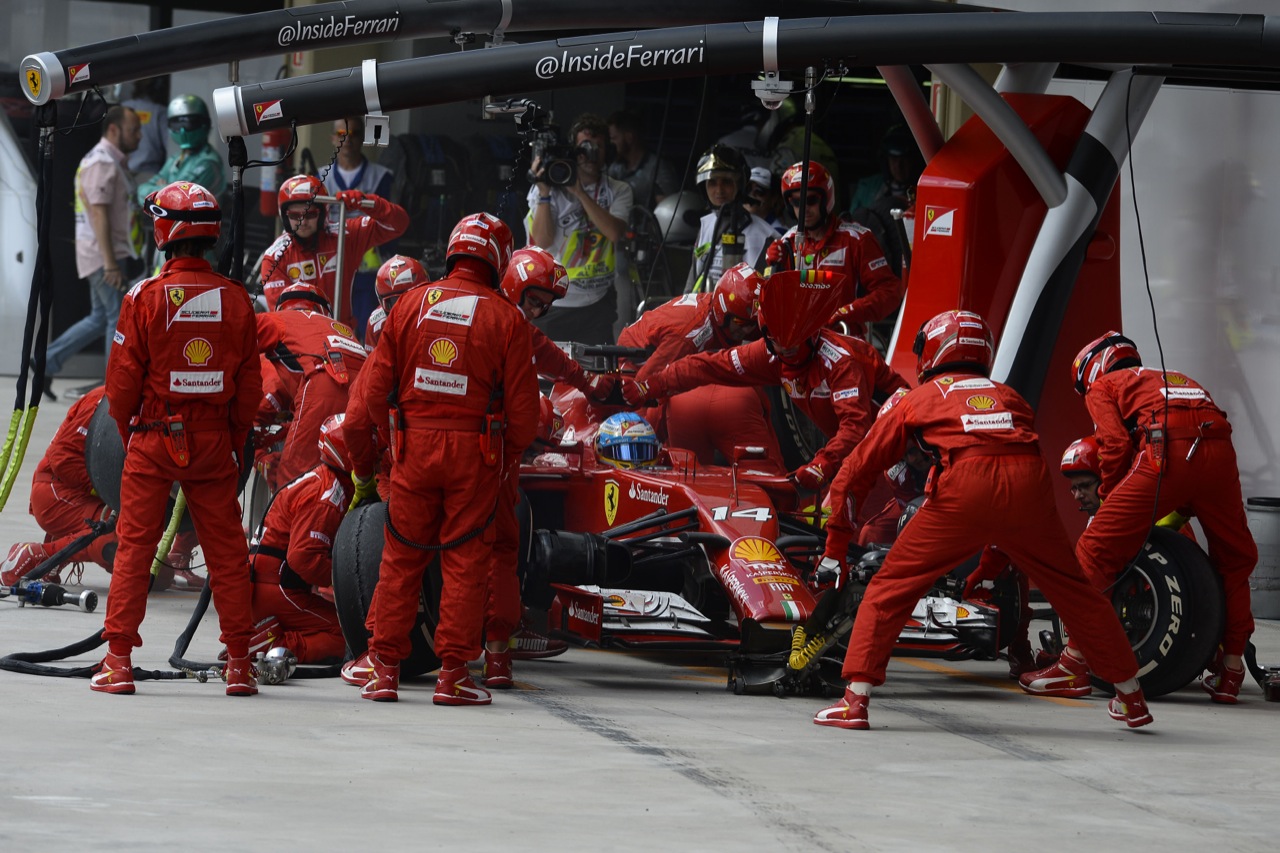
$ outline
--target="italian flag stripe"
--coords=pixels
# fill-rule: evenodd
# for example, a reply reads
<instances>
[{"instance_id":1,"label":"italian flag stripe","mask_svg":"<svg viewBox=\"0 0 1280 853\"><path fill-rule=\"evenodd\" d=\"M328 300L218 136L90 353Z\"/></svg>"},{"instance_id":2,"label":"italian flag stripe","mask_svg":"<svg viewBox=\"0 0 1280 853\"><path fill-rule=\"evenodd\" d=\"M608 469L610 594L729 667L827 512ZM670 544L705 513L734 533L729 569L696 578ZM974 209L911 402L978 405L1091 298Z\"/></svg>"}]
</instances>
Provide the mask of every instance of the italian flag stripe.
<instances>
[{"instance_id":1,"label":"italian flag stripe","mask_svg":"<svg viewBox=\"0 0 1280 853\"><path fill-rule=\"evenodd\" d=\"M801 616L799 607L792 601L784 600L782 603L783 610L788 619L793 620L799 620Z\"/></svg>"}]
</instances>

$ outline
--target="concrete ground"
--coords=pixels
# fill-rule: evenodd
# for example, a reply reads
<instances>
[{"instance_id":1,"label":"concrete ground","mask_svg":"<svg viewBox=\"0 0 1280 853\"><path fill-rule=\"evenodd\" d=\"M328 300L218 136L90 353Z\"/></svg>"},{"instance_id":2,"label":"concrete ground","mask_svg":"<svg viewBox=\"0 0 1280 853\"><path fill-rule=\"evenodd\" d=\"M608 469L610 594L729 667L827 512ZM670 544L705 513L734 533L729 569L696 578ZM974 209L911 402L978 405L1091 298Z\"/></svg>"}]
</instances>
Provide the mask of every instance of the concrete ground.
<instances>
[{"instance_id":1,"label":"concrete ground","mask_svg":"<svg viewBox=\"0 0 1280 853\"><path fill-rule=\"evenodd\" d=\"M984 851L1045 849L1268 850L1275 846L1280 785L1280 705L1267 703L1250 680L1237 707L1214 706L1194 685L1153 703L1154 725L1133 732L1106 717L1104 697L1071 700L1026 697L1007 678L1004 664L898 658L871 703L871 732L844 732L811 725L821 698L734 697L715 659L574 649L560 658L518 664L518 689L498 695L490 708L433 707L431 675L404 684L399 704L371 704L338 679L290 681L250 699L227 698L219 685L185 681L142 681L135 697L94 695L85 681L0 672L0 705L10 726L0 793L0 848L7 851L467 849L598 850ZM0 601L0 654L62 647L100 629L103 613L19 607ZM162 669L196 601L195 593L171 591L152 595L135 665ZM68 405L43 406L26 463L0 520L4 543L36 537L36 527L25 514L30 473ZM1260 622L1255 638L1263 662L1280 663L1280 622ZM210 660L218 650L216 621L208 615L187 657ZM90 566L84 584L105 597L110 576ZM80 666L100 659L101 649L66 662Z\"/></svg>"}]
</instances>

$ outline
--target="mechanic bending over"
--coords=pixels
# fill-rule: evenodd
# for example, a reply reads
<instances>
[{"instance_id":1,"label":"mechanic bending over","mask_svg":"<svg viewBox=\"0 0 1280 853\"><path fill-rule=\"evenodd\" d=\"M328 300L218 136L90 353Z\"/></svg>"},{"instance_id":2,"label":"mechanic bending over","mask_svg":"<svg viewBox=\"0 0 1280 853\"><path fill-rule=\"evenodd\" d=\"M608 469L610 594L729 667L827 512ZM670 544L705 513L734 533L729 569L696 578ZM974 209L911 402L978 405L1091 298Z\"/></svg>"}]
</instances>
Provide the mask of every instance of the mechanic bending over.
<instances>
[{"instance_id":1,"label":"mechanic bending over","mask_svg":"<svg viewBox=\"0 0 1280 853\"><path fill-rule=\"evenodd\" d=\"M143 642L137 630L144 618L151 560L164 527L171 486L176 481L182 488L207 561L209 580L228 658L224 671L227 695L248 696L258 692L247 645L254 632L247 548L237 496L240 460L263 392L251 301L241 284L214 272L204 257L219 238L221 213L212 194L195 184L170 184L148 198L156 246L168 256L159 275L138 284L125 296L107 371L107 397L126 449L120 496L122 510L117 523L118 545L103 633L110 649L90 682L91 690L112 693L135 692L130 653Z\"/></svg>"},{"instance_id":2,"label":"mechanic bending over","mask_svg":"<svg viewBox=\"0 0 1280 853\"><path fill-rule=\"evenodd\" d=\"M1101 505L1099 490L1101 483L1101 472L1097 440L1092 436L1086 436L1071 443L1064 452L1060 464L1060 469L1070 482L1070 492L1078 504L1079 511L1087 513L1091 521ZM1176 530L1194 542L1199 542L1189 522L1190 509L1185 507L1186 515L1176 510L1158 521L1156 525Z\"/></svg>"},{"instance_id":3,"label":"mechanic bending over","mask_svg":"<svg viewBox=\"0 0 1280 853\"><path fill-rule=\"evenodd\" d=\"M865 324L889 318L901 306L906 286L893 271L885 257L883 250L870 230L858 224L844 221L834 213L836 191L830 172L819 162L809 161L805 211L800 211L802 179L805 173L803 162L795 163L784 172L781 181L782 196L798 221L803 219L805 228L798 261L795 248L797 225L769 245L761 264L765 278L780 270L811 269L826 270L844 274L847 290L830 320L859 335Z\"/></svg>"},{"instance_id":4,"label":"mechanic bending over","mask_svg":"<svg viewBox=\"0 0 1280 853\"><path fill-rule=\"evenodd\" d=\"M1221 646L1200 684L1217 703L1235 704L1245 673L1242 656L1254 628L1250 604L1249 576L1257 562L1257 548L1248 528L1228 418L1199 383L1180 372L1144 368L1135 343L1113 330L1084 346L1073 362L1072 379L1093 420L1101 475L1100 506L1076 546L1076 554L1089 579L1100 589L1108 589L1145 542L1152 520L1187 507L1199 520L1206 537L1210 562L1223 581L1227 621ZM1090 693L1089 665L1074 644L1075 633L1056 665L1022 677L1024 689L1038 694L1076 696Z\"/></svg>"},{"instance_id":5,"label":"mechanic bending over","mask_svg":"<svg viewBox=\"0 0 1280 853\"><path fill-rule=\"evenodd\" d=\"M250 641L250 655L280 646L287 647L303 664L340 663L347 649L333 601L318 594L315 589L332 586L332 549L335 536L352 498L351 465L343 429L344 414L328 416L321 428L318 443L321 461L313 469L287 483L274 496L250 548L250 570L253 587L252 601L256 632Z\"/></svg>"},{"instance_id":6,"label":"mechanic bending over","mask_svg":"<svg viewBox=\"0 0 1280 853\"><path fill-rule=\"evenodd\" d=\"M365 364L367 354L348 326L333 320L328 300L308 284L294 284L279 292L274 311L256 315L258 347L262 355L275 364L279 384L289 389L287 395L292 402L292 419L271 486L273 490L312 469L320 460L318 441L321 426L327 417L345 411L351 382Z\"/></svg>"},{"instance_id":7,"label":"mechanic bending over","mask_svg":"<svg viewBox=\"0 0 1280 853\"><path fill-rule=\"evenodd\" d=\"M646 381L667 365L688 355L715 352L761 338L756 312L762 280L751 266L743 262L723 272L711 293L695 293L675 298L645 313L619 335L618 345L651 350L649 358L636 370L635 379ZM753 467L780 475L785 469L776 434L768 419L768 403L761 388L732 385L705 385L672 397L639 413L673 446L693 451L701 463L714 463L717 450L725 460L731 459L735 444L765 447L766 458L753 462ZM623 368L633 366L624 359Z\"/></svg>"},{"instance_id":8,"label":"mechanic bending over","mask_svg":"<svg viewBox=\"0 0 1280 853\"><path fill-rule=\"evenodd\" d=\"M782 385L788 395L830 438L809 462L789 474L799 488L817 493L829 483L851 450L862 440L873 422L873 398L883 398L907 384L872 346L863 341L821 328L845 295L845 279L842 275L811 270L805 273L778 273L762 284L757 316L764 338L725 351L687 356L643 380L622 381L623 396L632 407L708 384L747 386Z\"/></svg>"},{"instance_id":9,"label":"mechanic bending over","mask_svg":"<svg viewBox=\"0 0 1280 853\"><path fill-rule=\"evenodd\" d=\"M1047 467L1039 454L1031 407L1013 390L988 378L995 348L989 327L979 315L966 311L946 311L922 325L915 342L919 387L898 393L885 404L866 438L856 447L832 485L832 515L819 577L847 578L847 548L853 534L856 504L864 499L878 474L901 457L913 439L943 461L926 489L927 500L898 537L867 589L856 616L842 673L849 683L841 702L816 713L815 724L851 729L869 729L867 709L871 687L882 684L895 641L915 605L942 573L989 544L995 545L1034 581L1076 633L1102 677L1115 684L1117 693L1107 709L1112 717L1136 728L1152 721L1136 677L1139 666L1111 603L1081 574L1054 503Z\"/></svg>"},{"instance_id":10,"label":"mechanic bending over","mask_svg":"<svg viewBox=\"0 0 1280 853\"><path fill-rule=\"evenodd\" d=\"M423 549L439 550L443 585L434 644L442 663L432 702L444 705L489 705L492 694L472 681L466 663L479 655L496 533L492 524L504 494L502 478L513 475L519 459L537 433L539 401L528 322L497 290L511 257L511 234L505 223L486 213L466 216L452 231L446 253L447 277L429 286L415 288L400 298L387 320L377 347L352 391L344 431L352 461L358 499L374 496L378 456L371 425L395 423L389 440L395 457L381 568L367 623L372 634L368 652L350 671L364 666L370 673L361 697L378 701L398 700L399 663L409 652L409 634L417 612L423 572L430 555Z\"/></svg>"}]
</instances>

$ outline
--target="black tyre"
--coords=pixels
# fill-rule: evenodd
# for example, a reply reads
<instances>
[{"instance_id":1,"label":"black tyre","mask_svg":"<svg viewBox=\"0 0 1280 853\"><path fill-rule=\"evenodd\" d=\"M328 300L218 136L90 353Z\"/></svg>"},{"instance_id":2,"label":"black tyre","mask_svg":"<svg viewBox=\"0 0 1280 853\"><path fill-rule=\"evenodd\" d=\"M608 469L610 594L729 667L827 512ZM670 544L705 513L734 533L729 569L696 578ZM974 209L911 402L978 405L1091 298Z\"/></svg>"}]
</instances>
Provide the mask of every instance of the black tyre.
<instances>
[{"instance_id":1,"label":"black tyre","mask_svg":"<svg viewBox=\"0 0 1280 853\"><path fill-rule=\"evenodd\" d=\"M808 462L826 443L827 437L807 415L800 409L781 387L773 386L765 389L769 401L771 421L778 439L784 462L789 469L795 469Z\"/></svg>"},{"instance_id":2,"label":"black tyre","mask_svg":"<svg viewBox=\"0 0 1280 853\"><path fill-rule=\"evenodd\" d=\"M349 651L356 657L365 653L368 647L368 634L365 623L378 577L383 546L386 515L386 503L373 503L360 506L348 513L336 535L333 550L333 593L339 620ZM438 619L440 573L438 559L433 559L424 575L418 613L411 634L411 652L401 663L401 674L406 677L427 673L439 668L440 662L434 652L433 635Z\"/></svg>"},{"instance_id":3,"label":"black tyre","mask_svg":"<svg viewBox=\"0 0 1280 853\"><path fill-rule=\"evenodd\" d=\"M1111 600L1133 647L1139 666L1139 680L1148 698L1165 695L1187 686L1207 667L1221 639L1225 624L1225 604L1220 577L1214 572L1206 554L1194 543L1175 531L1155 527L1142 554L1111 589ZM1110 693L1112 685L1095 679L1094 685ZM1057 617L1054 628L1063 636Z\"/></svg>"}]
</instances>

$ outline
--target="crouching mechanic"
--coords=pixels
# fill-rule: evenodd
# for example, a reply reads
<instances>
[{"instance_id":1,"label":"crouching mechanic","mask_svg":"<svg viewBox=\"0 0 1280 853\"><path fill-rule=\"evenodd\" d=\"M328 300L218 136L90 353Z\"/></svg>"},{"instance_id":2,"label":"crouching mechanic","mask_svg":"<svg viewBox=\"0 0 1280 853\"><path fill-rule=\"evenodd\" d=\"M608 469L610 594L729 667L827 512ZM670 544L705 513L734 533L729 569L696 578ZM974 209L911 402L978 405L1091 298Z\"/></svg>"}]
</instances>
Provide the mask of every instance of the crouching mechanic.
<instances>
[{"instance_id":1,"label":"crouching mechanic","mask_svg":"<svg viewBox=\"0 0 1280 853\"><path fill-rule=\"evenodd\" d=\"M261 526L249 550L256 632L250 643L250 654L280 646L290 649L303 664L336 663L344 657L346 646L334 604L314 591L314 587L329 587L332 582L332 549L334 537L348 509L352 496L351 465L343 431L343 413L325 419L318 442L322 463L284 486L273 498Z\"/></svg>"},{"instance_id":2,"label":"crouching mechanic","mask_svg":"<svg viewBox=\"0 0 1280 853\"><path fill-rule=\"evenodd\" d=\"M220 236L220 214L214 196L198 185L175 182L149 197L146 209L153 216L156 247L168 256L159 275L138 284L125 296L107 371L107 398L126 449L121 485L121 511L117 524L118 546L103 633L110 649L91 680L92 690L111 693L134 693L131 649L142 644L138 629L144 617L150 564L163 529L171 484L180 484L205 555L223 642L229 655L224 673L227 695L248 696L258 691L247 648L253 629L247 548L237 496L240 459L262 394L252 303L241 285L214 272L204 257Z\"/></svg>"},{"instance_id":3,"label":"crouching mechanic","mask_svg":"<svg viewBox=\"0 0 1280 853\"><path fill-rule=\"evenodd\" d=\"M673 299L645 313L619 335L618 345L651 350L649 358L636 371L636 380L645 381L679 358L706 352L716 352L761 338L756 312L762 281L752 267L743 262L723 272L711 293L693 293ZM693 451L701 463L713 463L718 450L727 461L735 445L763 446L766 456L753 466L779 475L785 470L775 432L768 420L766 400L760 388L725 385L706 385L667 399L663 405L639 413L664 434L669 445Z\"/></svg>"},{"instance_id":4,"label":"crouching mechanic","mask_svg":"<svg viewBox=\"0 0 1280 853\"><path fill-rule=\"evenodd\" d=\"M857 613L842 673L849 683L842 701L817 713L815 724L850 729L869 729L867 708L871 687L882 684L894 642L917 602L946 567L954 566L990 543L1001 550L1038 585L1065 620L1071 623L1100 675L1116 685L1108 714L1134 728L1153 721L1136 678L1137 662L1110 603L1081 575L1054 503L1047 468L1040 456L1030 406L1013 390L988 378L994 349L991 331L981 316L967 311L947 311L924 323L915 341L919 387L891 397L832 485L833 513L819 573L843 577L857 501L864 499L877 475L901 457L912 439L933 451L941 461L941 472L926 490L926 502L903 529L867 589Z\"/></svg>"},{"instance_id":5,"label":"crouching mechanic","mask_svg":"<svg viewBox=\"0 0 1280 853\"><path fill-rule=\"evenodd\" d=\"M1226 605L1226 622L1222 646L1200 684L1216 703L1235 704L1245 673L1242 656L1254 626L1250 603L1249 577L1257 561L1257 547L1248 528L1228 418L1199 383L1182 373L1144 368L1134 342L1114 330L1089 343L1074 359L1072 379L1094 422L1101 480L1098 492L1101 503L1075 549L1086 576L1100 589L1110 586L1145 542L1151 521L1187 506L1204 529L1210 562L1222 578ZM1045 695L1081 696L1090 693L1088 656L1081 658L1075 631L1056 665L1022 677L1024 690Z\"/></svg>"},{"instance_id":6,"label":"crouching mechanic","mask_svg":"<svg viewBox=\"0 0 1280 853\"><path fill-rule=\"evenodd\" d=\"M705 353L680 359L644 381L623 380L623 397L633 406L707 384L749 386L782 385L788 395L830 438L812 460L789 474L799 488L815 493L825 488L844 460L872 426L872 397L888 395L907 384L872 346L863 341L821 328L844 296L844 276L810 270L805 273L778 273L761 287L758 317L764 339L717 353Z\"/></svg>"},{"instance_id":7,"label":"crouching mechanic","mask_svg":"<svg viewBox=\"0 0 1280 853\"><path fill-rule=\"evenodd\" d=\"M439 620L434 637L434 649L442 664L432 702L445 705L489 705L492 695L473 681L465 664L479 655L492 560L497 504L505 493L500 482L535 437L539 402L528 323L497 290L511 256L511 232L499 219L484 213L466 216L452 231L446 252L446 278L405 294L387 320L377 347L354 387L346 424L389 423L388 414L395 416L391 445L395 455L381 568L367 623L372 635L366 660L372 672L360 695L379 702L398 700L399 662L408 654L424 569L431 552L440 552L442 583ZM370 492L379 456L368 431L354 428L346 433L358 495Z\"/></svg>"}]
</instances>

